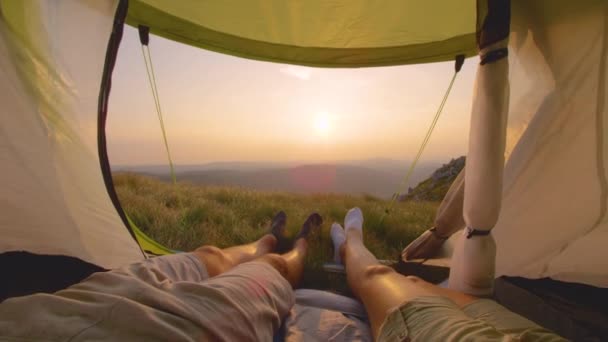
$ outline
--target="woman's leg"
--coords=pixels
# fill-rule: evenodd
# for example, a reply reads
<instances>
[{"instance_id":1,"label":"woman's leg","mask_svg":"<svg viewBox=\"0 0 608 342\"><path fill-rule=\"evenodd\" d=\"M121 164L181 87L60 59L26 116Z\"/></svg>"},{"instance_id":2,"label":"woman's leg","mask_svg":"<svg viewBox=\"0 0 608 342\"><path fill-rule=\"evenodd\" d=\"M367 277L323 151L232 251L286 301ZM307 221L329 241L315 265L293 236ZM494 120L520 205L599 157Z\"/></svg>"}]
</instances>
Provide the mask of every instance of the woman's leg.
<instances>
[{"instance_id":1,"label":"woman's leg","mask_svg":"<svg viewBox=\"0 0 608 342\"><path fill-rule=\"evenodd\" d=\"M396 272L392 268L380 264L373 254L364 246L361 231L356 229L348 229L346 242L341 248L342 257L345 262L348 283L354 294L363 302L369 317L374 337L378 337L379 329L386 318L391 309L415 298L421 296L443 296L449 298L459 306L464 306L477 298L439 287L412 276L404 276Z\"/></svg>"}]
</instances>

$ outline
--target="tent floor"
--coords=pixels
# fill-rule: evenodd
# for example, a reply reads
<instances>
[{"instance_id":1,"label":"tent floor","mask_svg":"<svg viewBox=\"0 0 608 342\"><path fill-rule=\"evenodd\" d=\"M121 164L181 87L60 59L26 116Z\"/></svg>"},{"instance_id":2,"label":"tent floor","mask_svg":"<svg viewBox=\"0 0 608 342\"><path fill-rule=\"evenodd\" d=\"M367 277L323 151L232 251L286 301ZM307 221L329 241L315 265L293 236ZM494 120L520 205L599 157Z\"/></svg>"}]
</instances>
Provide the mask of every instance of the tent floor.
<instances>
[{"instance_id":1,"label":"tent floor","mask_svg":"<svg viewBox=\"0 0 608 342\"><path fill-rule=\"evenodd\" d=\"M495 299L501 304L511 310L571 340L578 341L600 341L608 338L608 288L599 288L581 284L561 282L547 278L541 279L530 279L515 277L499 277L495 283Z\"/></svg>"},{"instance_id":2,"label":"tent floor","mask_svg":"<svg viewBox=\"0 0 608 342\"><path fill-rule=\"evenodd\" d=\"M0 253L0 270L3 276L7 281L0 281L0 302L10 297L21 296L37 293L51 293L66 288L83 280L93 273L103 271L105 271L105 269L73 257L54 255L41 255L20 251L13 252Z\"/></svg>"}]
</instances>

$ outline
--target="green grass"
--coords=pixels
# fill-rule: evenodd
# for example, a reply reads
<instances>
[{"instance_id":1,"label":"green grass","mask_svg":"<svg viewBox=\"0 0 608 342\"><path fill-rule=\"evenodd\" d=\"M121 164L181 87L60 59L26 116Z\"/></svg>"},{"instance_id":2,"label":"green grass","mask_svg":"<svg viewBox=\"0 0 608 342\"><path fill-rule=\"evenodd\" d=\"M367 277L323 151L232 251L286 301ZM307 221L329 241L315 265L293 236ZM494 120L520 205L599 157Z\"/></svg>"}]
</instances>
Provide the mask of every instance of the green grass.
<instances>
[{"instance_id":1,"label":"green grass","mask_svg":"<svg viewBox=\"0 0 608 342\"><path fill-rule=\"evenodd\" d=\"M432 225L438 203L409 201L396 204L389 215L382 220L383 213L389 202L369 195L358 196L327 194L305 195L277 192L262 192L243 188L202 186L179 182L175 185L136 174L114 174L114 182L121 204L134 223L149 236L167 247L178 250L189 251L203 245L214 245L221 248L250 242L265 234L275 213L282 210L288 215L287 231L289 236L294 236L308 215L313 212L321 214L324 221L321 232L312 238L306 264L306 274L303 286L311 288L340 288L333 276L322 271L323 263L331 261L333 253L329 232L332 221L342 222L347 209L356 206L361 208L365 216L364 235L366 246L380 259L398 260L402 249L421 233Z\"/></svg>"}]
</instances>

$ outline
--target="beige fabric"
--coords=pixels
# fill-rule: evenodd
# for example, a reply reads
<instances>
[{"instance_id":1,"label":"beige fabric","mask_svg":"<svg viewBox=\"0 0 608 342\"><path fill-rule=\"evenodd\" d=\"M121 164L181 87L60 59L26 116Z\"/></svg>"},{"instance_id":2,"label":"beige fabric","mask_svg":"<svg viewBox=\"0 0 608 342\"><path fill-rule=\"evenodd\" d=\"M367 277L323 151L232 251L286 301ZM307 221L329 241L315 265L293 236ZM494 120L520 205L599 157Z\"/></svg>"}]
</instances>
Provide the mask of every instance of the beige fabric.
<instances>
[{"instance_id":1,"label":"beige fabric","mask_svg":"<svg viewBox=\"0 0 608 342\"><path fill-rule=\"evenodd\" d=\"M472 108L464 188L463 216L466 226L480 230L491 230L497 222L500 213L506 132L510 93L508 76L509 68L508 60L504 58L496 62L478 66ZM487 51L481 51L480 55L506 46L508 41L503 41L487 48Z\"/></svg>"},{"instance_id":2,"label":"beige fabric","mask_svg":"<svg viewBox=\"0 0 608 342\"><path fill-rule=\"evenodd\" d=\"M276 270L266 263L256 262L245 263L219 276L209 279L204 267L196 257L187 253L154 258L109 272L94 274L83 282L52 295L40 294L6 300L0 307L0 336L16 339L38 340L103 341L271 341L282 319L294 304L294 295L291 286Z\"/></svg>"},{"instance_id":3,"label":"beige fabric","mask_svg":"<svg viewBox=\"0 0 608 342\"><path fill-rule=\"evenodd\" d=\"M508 70L508 60L504 58L496 62L478 66L471 118L471 124L464 187L463 214L466 227L474 229L487 231L492 229L497 221L500 212L502 192L502 182L509 93ZM487 296L492 294L495 265L496 246L492 235L460 238L455 246L452 258L448 286L452 289L478 296ZM507 40L486 48L490 51L506 46ZM482 55L488 51L481 51ZM466 229L462 234L467 234Z\"/></svg>"},{"instance_id":4,"label":"beige fabric","mask_svg":"<svg viewBox=\"0 0 608 342\"><path fill-rule=\"evenodd\" d=\"M546 0L530 2L514 1L512 65L516 72L511 75L513 94L511 117L518 122L510 125L510 136L521 136L510 156L505 169L503 200L501 216L493 232L497 243L497 275L509 275L533 278L549 277L559 280L608 287L608 225L606 211L608 188L606 180L608 153L606 136L608 119L606 77L608 26L608 2L596 0L570 1L565 0L551 1Z\"/></svg>"},{"instance_id":5,"label":"beige fabric","mask_svg":"<svg viewBox=\"0 0 608 342\"><path fill-rule=\"evenodd\" d=\"M111 30L116 1L27 1L0 1L0 162L2 173L0 180L0 201L2 205L0 219L0 251L23 250L43 254L61 254L78 257L86 261L108 268L117 267L144 258L142 253L118 216L107 194L100 170L96 144L97 102L107 43Z\"/></svg>"},{"instance_id":6,"label":"beige fabric","mask_svg":"<svg viewBox=\"0 0 608 342\"><path fill-rule=\"evenodd\" d=\"M559 336L510 311L491 300L483 299L475 301L461 309L448 299L440 296L428 296L415 299L395 309L390 313L380 329L378 341L512 341L567 341Z\"/></svg>"}]
</instances>

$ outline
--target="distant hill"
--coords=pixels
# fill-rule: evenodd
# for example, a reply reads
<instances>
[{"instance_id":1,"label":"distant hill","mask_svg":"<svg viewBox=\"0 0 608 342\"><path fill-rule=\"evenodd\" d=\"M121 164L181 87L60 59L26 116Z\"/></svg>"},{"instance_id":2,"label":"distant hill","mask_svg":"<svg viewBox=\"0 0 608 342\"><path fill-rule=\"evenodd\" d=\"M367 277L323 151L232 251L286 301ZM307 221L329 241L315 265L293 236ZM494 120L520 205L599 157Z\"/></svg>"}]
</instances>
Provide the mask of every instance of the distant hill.
<instances>
[{"instance_id":1,"label":"distant hill","mask_svg":"<svg viewBox=\"0 0 608 342\"><path fill-rule=\"evenodd\" d=\"M306 194L317 193L358 194L364 193L380 197L390 197L395 190L400 178L399 174L357 166L322 164L306 165L287 168L269 169L250 171L220 170L182 172L177 174L178 180L198 184L228 186L238 186L267 191L281 191ZM168 176L161 176L161 180L168 180Z\"/></svg>"},{"instance_id":2,"label":"distant hill","mask_svg":"<svg viewBox=\"0 0 608 342\"><path fill-rule=\"evenodd\" d=\"M197 165L176 165L176 178L181 181L204 185L237 186L266 191L281 191L304 194L321 193L352 194L367 194L382 198L389 198L396 192L409 164L408 162L388 159L371 159L367 160L340 161L329 163L305 164L270 162L226 162ZM115 172L127 171L152 176L165 181L170 181L167 165L145 165L143 166L118 166L113 168ZM419 165L412 175L408 186L416 184L426 177L439 166L439 162L427 162Z\"/></svg>"},{"instance_id":3,"label":"distant hill","mask_svg":"<svg viewBox=\"0 0 608 342\"><path fill-rule=\"evenodd\" d=\"M174 166L177 173L216 170L226 170L245 171L260 170L278 168L290 167L298 165L300 163L290 162L271 162L261 161L257 162L239 161L230 161L226 162L216 162L201 164L179 164ZM132 172L151 175L164 175L169 173L169 164L148 164L146 165L114 165L112 169L116 172Z\"/></svg>"},{"instance_id":4,"label":"distant hill","mask_svg":"<svg viewBox=\"0 0 608 342\"><path fill-rule=\"evenodd\" d=\"M460 157L452 160L448 163L443 165L438 169L427 179L421 182L415 187L409 189L407 194L400 196L401 201L413 200L420 201L441 201L449 189L454 180L462 170L464 168L466 160L465 156Z\"/></svg>"}]
</instances>

